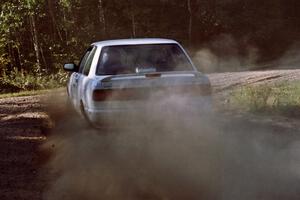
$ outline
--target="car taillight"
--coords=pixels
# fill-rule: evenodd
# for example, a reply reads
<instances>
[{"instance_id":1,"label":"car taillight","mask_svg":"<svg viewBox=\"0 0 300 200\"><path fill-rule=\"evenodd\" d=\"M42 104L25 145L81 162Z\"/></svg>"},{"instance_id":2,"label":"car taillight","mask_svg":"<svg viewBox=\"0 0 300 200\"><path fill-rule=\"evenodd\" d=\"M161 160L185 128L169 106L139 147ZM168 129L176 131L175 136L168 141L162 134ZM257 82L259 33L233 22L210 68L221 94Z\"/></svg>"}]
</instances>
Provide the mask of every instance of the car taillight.
<instances>
[{"instance_id":1,"label":"car taillight","mask_svg":"<svg viewBox=\"0 0 300 200\"><path fill-rule=\"evenodd\" d=\"M94 101L104 101L112 95L112 91L110 90L94 90L93 93L92 97Z\"/></svg>"},{"instance_id":2,"label":"car taillight","mask_svg":"<svg viewBox=\"0 0 300 200\"><path fill-rule=\"evenodd\" d=\"M125 89L110 89L94 90L93 93L93 100L96 101L116 101L135 100L140 99L145 97L144 93L142 89L135 89L127 88Z\"/></svg>"}]
</instances>

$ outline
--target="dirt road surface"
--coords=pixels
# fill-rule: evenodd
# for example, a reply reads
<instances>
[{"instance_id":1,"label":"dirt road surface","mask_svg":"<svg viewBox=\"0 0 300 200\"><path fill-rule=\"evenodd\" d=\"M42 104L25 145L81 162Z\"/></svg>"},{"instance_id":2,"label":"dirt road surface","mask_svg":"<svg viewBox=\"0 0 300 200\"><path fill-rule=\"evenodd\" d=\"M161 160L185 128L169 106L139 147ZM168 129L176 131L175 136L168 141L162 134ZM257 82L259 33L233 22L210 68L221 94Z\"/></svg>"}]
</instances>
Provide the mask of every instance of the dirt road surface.
<instances>
[{"instance_id":1,"label":"dirt road surface","mask_svg":"<svg viewBox=\"0 0 300 200\"><path fill-rule=\"evenodd\" d=\"M65 116L65 95L63 91L59 92L47 95L10 98L0 99L0 199L43 199L45 191L49 189L50 181L53 177L50 170L45 166L48 160L52 154L40 148L48 139L49 134L57 134L51 132L51 128L65 122L67 116ZM224 130L232 131L233 130L240 131L246 127L253 130L257 134L264 134L265 129L269 129L266 138L276 136L269 145L271 149L275 146L283 146L293 141L299 141L299 119L274 118L254 117L251 119L240 118L238 117L224 125ZM276 71L246 72L211 74L209 75L216 95L223 94L236 87L249 84L263 84L273 82L282 82L300 80L300 70L278 70ZM292 184L291 188L287 194L274 191L273 199L300 199L300 193L295 193L296 190L300 191L300 183L298 178L283 181L284 184ZM230 180L232 184L237 183L233 177ZM245 124L245 126L240 126L240 124ZM280 186L279 191L283 188Z\"/></svg>"},{"instance_id":2,"label":"dirt road surface","mask_svg":"<svg viewBox=\"0 0 300 200\"><path fill-rule=\"evenodd\" d=\"M300 70L270 70L268 71L263 71L241 72L237 72L233 73L229 72L225 73L220 73L210 74L209 77L216 91L221 91L229 89L233 89L234 87L246 85L264 84L269 83L279 83L286 82L299 81L300 79Z\"/></svg>"}]
</instances>

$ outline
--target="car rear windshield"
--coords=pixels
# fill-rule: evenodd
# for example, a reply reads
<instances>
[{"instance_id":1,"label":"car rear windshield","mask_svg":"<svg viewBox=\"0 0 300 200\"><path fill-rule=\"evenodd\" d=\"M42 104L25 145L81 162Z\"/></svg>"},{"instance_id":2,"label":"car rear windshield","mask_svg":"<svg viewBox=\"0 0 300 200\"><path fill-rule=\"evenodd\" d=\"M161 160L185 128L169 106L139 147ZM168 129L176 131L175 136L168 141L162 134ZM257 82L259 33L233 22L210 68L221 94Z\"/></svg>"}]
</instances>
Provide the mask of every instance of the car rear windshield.
<instances>
[{"instance_id":1,"label":"car rear windshield","mask_svg":"<svg viewBox=\"0 0 300 200\"><path fill-rule=\"evenodd\" d=\"M125 74L142 73L157 72L180 71L190 71L194 70L189 60L185 54L180 47L176 44L148 44L146 45L130 45L108 46L102 48L101 54L98 62L96 74L99 75L110 75Z\"/></svg>"}]
</instances>

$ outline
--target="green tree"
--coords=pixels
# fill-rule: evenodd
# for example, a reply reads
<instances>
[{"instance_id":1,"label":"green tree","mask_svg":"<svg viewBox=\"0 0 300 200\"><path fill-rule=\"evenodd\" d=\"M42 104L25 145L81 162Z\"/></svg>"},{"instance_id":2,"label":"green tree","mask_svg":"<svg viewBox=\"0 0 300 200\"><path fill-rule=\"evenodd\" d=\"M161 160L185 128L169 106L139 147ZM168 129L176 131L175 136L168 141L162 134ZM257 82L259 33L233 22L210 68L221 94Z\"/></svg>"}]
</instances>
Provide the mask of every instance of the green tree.
<instances>
[{"instance_id":1,"label":"green tree","mask_svg":"<svg viewBox=\"0 0 300 200\"><path fill-rule=\"evenodd\" d=\"M11 69L14 67L21 69L23 62L23 56L20 49L22 48L20 38L21 35L24 31L24 26L23 28L24 22L22 16L26 10L24 4L20 3L21 4L16 4L9 1L5 1L7 2L2 3L0 13L0 63L1 71L5 71L7 69Z\"/></svg>"}]
</instances>

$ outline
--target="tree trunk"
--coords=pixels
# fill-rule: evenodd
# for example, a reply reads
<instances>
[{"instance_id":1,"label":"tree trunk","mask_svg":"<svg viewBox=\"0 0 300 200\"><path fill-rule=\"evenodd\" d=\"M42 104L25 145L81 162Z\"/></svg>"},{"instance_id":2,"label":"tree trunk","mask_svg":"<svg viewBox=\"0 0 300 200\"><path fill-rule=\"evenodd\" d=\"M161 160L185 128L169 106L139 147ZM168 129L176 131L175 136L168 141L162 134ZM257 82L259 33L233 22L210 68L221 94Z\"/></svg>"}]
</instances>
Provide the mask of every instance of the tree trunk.
<instances>
[{"instance_id":1,"label":"tree trunk","mask_svg":"<svg viewBox=\"0 0 300 200\"><path fill-rule=\"evenodd\" d=\"M136 36L136 31L135 16L133 12L131 14L132 30L132 37L135 38Z\"/></svg>"},{"instance_id":2,"label":"tree trunk","mask_svg":"<svg viewBox=\"0 0 300 200\"><path fill-rule=\"evenodd\" d=\"M14 38L14 43L15 55L14 53L15 57L15 62L16 66L18 69L19 70L23 69L22 68L21 54L20 50L20 46L21 42L19 41L20 37L18 33ZM16 28L15 30L14 28L14 32L17 32Z\"/></svg>"},{"instance_id":3,"label":"tree trunk","mask_svg":"<svg viewBox=\"0 0 300 200\"><path fill-rule=\"evenodd\" d=\"M47 74L50 70L47 64L44 54L43 48L41 47L40 46L40 51L41 55L44 65L44 66L45 67Z\"/></svg>"},{"instance_id":4,"label":"tree trunk","mask_svg":"<svg viewBox=\"0 0 300 200\"><path fill-rule=\"evenodd\" d=\"M53 3L52 5L53 1L54 0L47 0L49 11L50 16L52 21L52 28L53 34L55 34L55 30L56 30L59 37L60 41L63 41L63 38L58 26L57 25L54 14Z\"/></svg>"},{"instance_id":5,"label":"tree trunk","mask_svg":"<svg viewBox=\"0 0 300 200\"><path fill-rule=\"evenodd\" d=\"M189 15L188 31L188 42L189 46L191 46L192 40L192 30L193 20L192 16L193 18L192 13L193 15L191 5L191 0L187 0L187 7Z\"/></svg>"},{"instance_id":6,"label":"tree trunk","mask_svg":"<svg viewBox=\"0 0 300 200\"><path fill-rule=\"evenodd\" d=\"M15 49L15 55L14 53L15 61L15 65L19 71L20 70L22 69L20 54L20 51L18 46L16 46Z\"/></svg>"},{"instance_id":7,"label":"tree trunk","mask_svg":"<svg viewBox=\"0 0 300 200\"><path fill-rule=\"evenodd\" d=\"M7 44L8 51L9 63L9 67L11 71L13 67L12 63L13 61L12 52L12 48L10 43Z\"/></svg>"},{"instance_id":8,"label":"tree trunk","mask_svg":"<svg viewBox=\"0 0 300 200\"><path fill-rule=\"evenodd\" d=\"M37 33L36 27L35 20L34 16L31 13L29 16L29 19L31 27L31 31L33 40L33 44L36 58L37 70L38 73L42 72L41 71L40 54L39 49L40 49L39 47L39 43Z\"/></svg>"},{"instance_id":9,"label":"tree trunk","mask_svg":"<svg viewBox=\"0 0 300 200\"><path fill-rule=\"evenodd\" d=\"M103 2L102 0L98 0L98 4L99 16L99 23L101 24L102 30L102 35L105 39L106 35L106 23L104 10L103 6Z\"/></svg>"},{"instance_id":10,"label":"tree trunk","mask_svg":"<svg viewBox=\"0 0 300 200\"><path fill-rule=\"evenodd\" d=\"M136 36L136 25L135 16L133 4L132 0L129 0L130 12L131 21L132 33L132 37L135 38Z\"/></svg>"}]
</instances>

